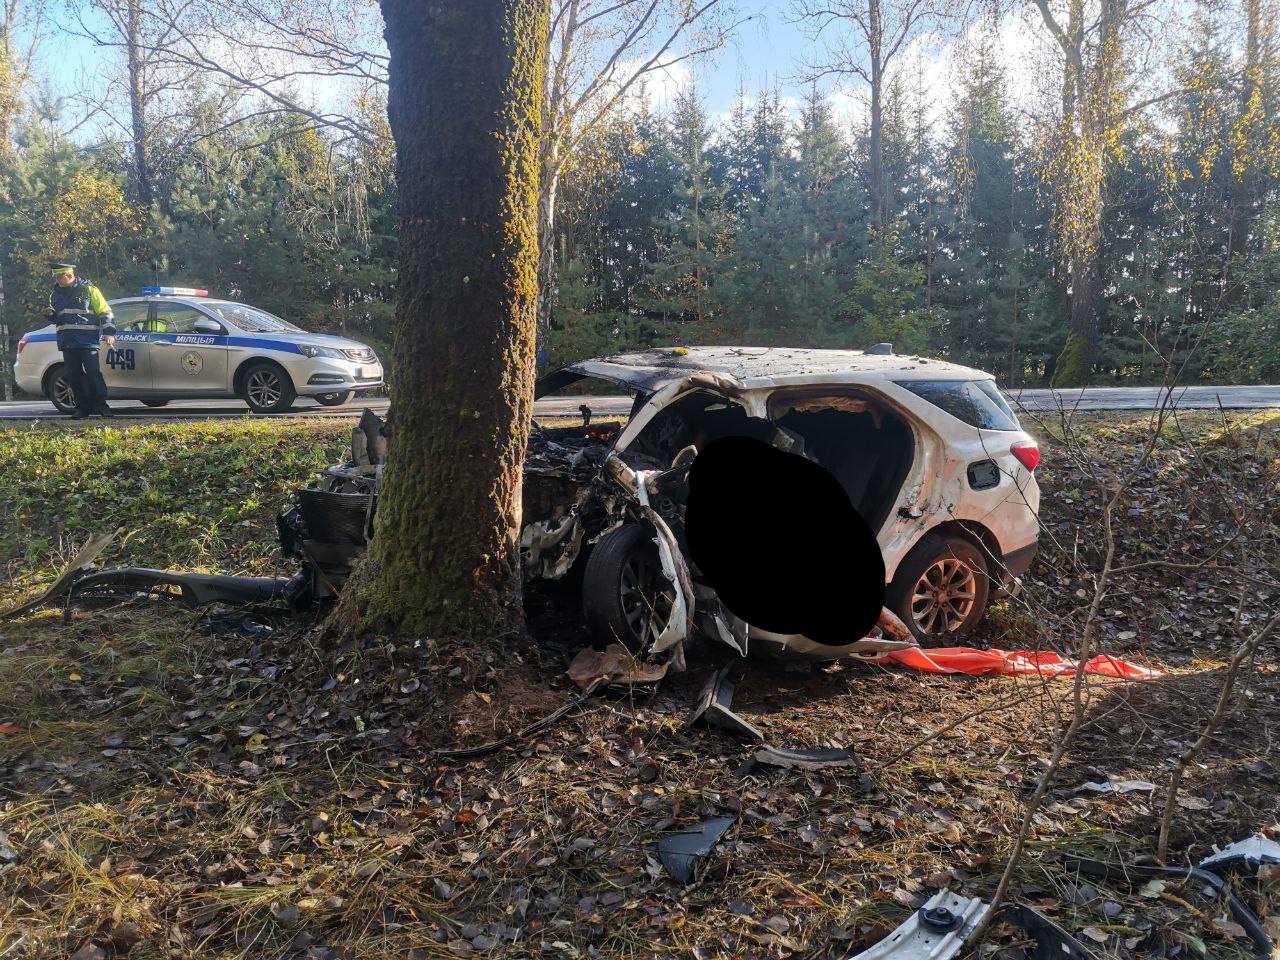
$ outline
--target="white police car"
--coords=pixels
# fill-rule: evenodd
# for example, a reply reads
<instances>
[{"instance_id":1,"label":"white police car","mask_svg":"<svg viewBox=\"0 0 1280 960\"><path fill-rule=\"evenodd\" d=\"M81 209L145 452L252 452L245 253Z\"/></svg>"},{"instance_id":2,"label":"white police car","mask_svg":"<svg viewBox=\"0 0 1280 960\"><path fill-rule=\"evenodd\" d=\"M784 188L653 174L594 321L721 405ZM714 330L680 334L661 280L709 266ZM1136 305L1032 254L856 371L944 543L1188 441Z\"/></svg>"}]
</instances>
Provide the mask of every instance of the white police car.
<instances>
[{"instance_id":1,"label":"white police car","mask_svg":"<svg viewBox=\"0 0 1280 960\"><path fill-rule=\"evenodd\" d=\"M383 385L383 368L371 347L345 338L307 332L259 308L227 300L209 299L206 290L168 287L146 287L142 296L110 301L117 331L114 349L102 349L99 362L111 399L136 399L154 408L182 398L242 398L255 413L276 413L288 410L298 396L308 396L329 407L345 403L353 393L369 391ZM56 343L55 327L51 324L22 336L14 369L17 386L29 393L46 395L62 413L74 412L73 398Z\"/></svg>"}]
</instances>

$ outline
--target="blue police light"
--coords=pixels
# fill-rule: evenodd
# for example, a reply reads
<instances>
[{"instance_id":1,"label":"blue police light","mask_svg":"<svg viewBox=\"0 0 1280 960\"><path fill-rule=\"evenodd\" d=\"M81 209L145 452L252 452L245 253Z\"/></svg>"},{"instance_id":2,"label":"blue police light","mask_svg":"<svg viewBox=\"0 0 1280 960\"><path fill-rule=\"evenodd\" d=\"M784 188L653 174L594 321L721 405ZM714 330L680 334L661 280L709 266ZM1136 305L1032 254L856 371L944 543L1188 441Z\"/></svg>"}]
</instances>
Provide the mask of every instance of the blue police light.
<instances>
[{"instance_id":1,"label":"blue police light","mask_svg":"<svg viewBox=\"0 0 1280 960\"><path fill-rule=\"evenodd\" d=\"M208 296L208 291L204 289L152 286L142 288L142 295L168 295L191 296Z\"/></svg>"}]
</instances>

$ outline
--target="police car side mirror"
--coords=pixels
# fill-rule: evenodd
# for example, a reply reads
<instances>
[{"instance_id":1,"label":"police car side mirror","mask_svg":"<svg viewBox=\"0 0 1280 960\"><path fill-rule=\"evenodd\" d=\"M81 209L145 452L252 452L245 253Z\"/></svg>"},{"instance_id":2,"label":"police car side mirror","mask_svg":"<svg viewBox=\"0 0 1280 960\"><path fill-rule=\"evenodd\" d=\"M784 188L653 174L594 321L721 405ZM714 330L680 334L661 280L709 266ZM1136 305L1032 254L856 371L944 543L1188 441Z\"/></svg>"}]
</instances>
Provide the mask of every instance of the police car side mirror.
<instances>
[{"instance_id":1,"label":"police car side mirror","mask_svg":"<svg viewBox=\"0 0 1280 960\"><path fill-rule=\"evenodd\" d=\"M211 319L206 318L196 319L193 327L194 333L217 335L225 333L220 323Z\"/></svg>"}]
</instances>

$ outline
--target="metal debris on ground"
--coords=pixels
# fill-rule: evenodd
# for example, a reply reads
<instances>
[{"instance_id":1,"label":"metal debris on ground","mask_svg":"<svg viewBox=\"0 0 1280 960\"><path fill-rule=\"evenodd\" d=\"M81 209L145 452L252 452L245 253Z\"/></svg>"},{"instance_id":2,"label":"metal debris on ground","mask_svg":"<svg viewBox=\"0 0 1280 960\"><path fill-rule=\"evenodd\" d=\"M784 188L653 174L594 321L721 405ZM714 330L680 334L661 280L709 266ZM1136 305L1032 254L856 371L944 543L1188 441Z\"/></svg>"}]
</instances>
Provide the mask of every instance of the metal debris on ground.
<instances>
[{"instance_id":1,"label":"metal debris on ground","mask_svg":"<svg viewBox=\"0 0 1280 960\"><path fill-rule=\"evenodd\" d=\"M964 897L944 889L932 897L887 937L868 949L851 956L848 960L946 960L959 954L989 909L981 899Z\"/></svg>"},{"instance_id":2,"label":"metal debris on ground","mask_svg":"<svg viewBox=\"0 0 1280 960\"><path fill-rule=\"evenodd\" d=\"M683 884L690 884L695 876L699 862L708 855L737 819L729 816L715 816L707 819L698 824L667 834L659 841L657 849L659 860L672 878Z\"/></svg>"},{"instance_id":3,"label":"metal debris on ground","mask_svg":"<svg viewBox=\"0 0 1280 960\"><path fill-rule=\"evenodd\" d=\"M740 738L764 742L766 737L759 729L733 711L731 706L735 685L727 678L731 667L727 666L713 672L704 686L697 702L685 725L686 731L701 722Z\"/></svg>"},{"instance_id":4,"label":"metal debris on ground","mask_svg":"<svg viewBox=\"0 0 1280 960\"><path fill-rule=\"evenodd\" d=\"M757 763L787 769L795 769L812 771L835 768L855 768L859 766L859 759L853 751L841 748L833 749L786 749L766 745L755 752L754 759Z\"/></svg>"},{"instance_id":5,"label":"metal debris on ground","mask_svg":"<svg viewBox=\"0 0 1280 960\"><path fill-rule=\"evenodd\" d=\"M1200 869L1220 874L1242 867L1254 873L1264 864L1280 864L1280 843L1260 835L1255 835L1231 844L1219 851L1203 859L1199 865Z\"/></svg>"}]
</instances>

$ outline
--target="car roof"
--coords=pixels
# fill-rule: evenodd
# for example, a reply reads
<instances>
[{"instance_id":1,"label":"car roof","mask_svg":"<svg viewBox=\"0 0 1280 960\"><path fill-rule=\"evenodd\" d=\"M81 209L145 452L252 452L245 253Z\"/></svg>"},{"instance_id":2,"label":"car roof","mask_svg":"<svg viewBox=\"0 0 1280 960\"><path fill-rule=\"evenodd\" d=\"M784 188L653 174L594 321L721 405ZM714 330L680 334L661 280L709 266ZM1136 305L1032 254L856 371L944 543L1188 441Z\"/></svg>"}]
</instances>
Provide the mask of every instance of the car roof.
<instances>
[{"instance_id":1,"label":"car roof","mask_svg":"<svg viewBox=\"0 0 1280 960\"><path fill-rule=\"evenodd\" d=\"M991 374L943 361L906 355L872 354L854 350L717 346L713 347L662 348L589 359L572 364L565 369L582 375L607 379L641 392L652 392L667 384L702 371L732 377L745 387L889 380L960 380L993 379Z\"/></svg>"}]
</instances>

